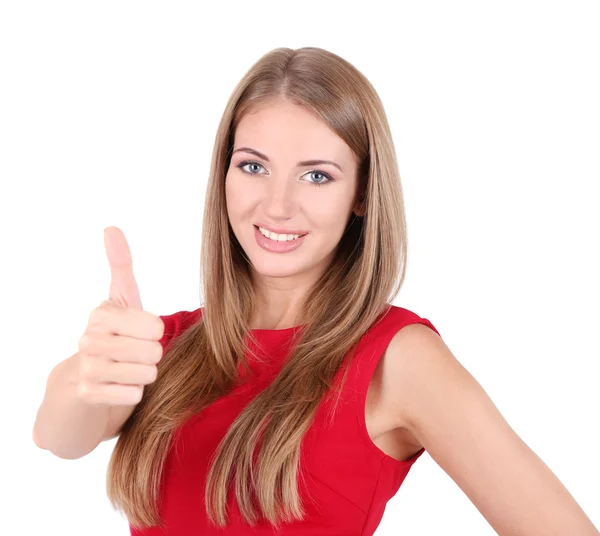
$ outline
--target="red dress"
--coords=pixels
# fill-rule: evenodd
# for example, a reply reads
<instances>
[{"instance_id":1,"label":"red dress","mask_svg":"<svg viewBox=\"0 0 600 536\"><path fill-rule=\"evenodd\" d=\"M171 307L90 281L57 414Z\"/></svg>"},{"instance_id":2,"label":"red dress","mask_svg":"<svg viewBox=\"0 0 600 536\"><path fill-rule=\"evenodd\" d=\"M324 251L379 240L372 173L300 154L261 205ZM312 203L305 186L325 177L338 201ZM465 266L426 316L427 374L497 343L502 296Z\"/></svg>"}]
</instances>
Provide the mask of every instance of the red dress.
<instances>
[{"instance_id":1,"label":"red dress","mask_svg":"<svg viewBox=\"0 0 600 536\"><path fill-rule=\"evenodd\" d=\"M430 321L406 309L392 305L386 314L381 316L360 340L356 356L350 363L350 368L335 417L328 428L327 404L319 405L315 419L304 438L301 449L301 473L306 477L298 482L306 513L305 520L283 525L279 533L265 520L253 528L242 521L233 490L229 494L228 516L229 526L224 530L209 524L204 503L204 490L209 458L233 421L247 403L270 383L280 368L286 353L285 343L298 327L276 330L252 330L269 360L268 366L249 358L249 365L253 373L250 381L238 387L187 421L174 435L166 461L161 490L160 515L167 528L155 527L140 531L130 526L131 536L169 536L256 535L371 536L377 528L389 499L395 495L414 462L423 454L424 448L406 461L399 461L387 455L372 442L365 424L365 403L368 386L377 364L395 333L407 324L420 323L439 333ZM171 340L202 317L202 309L182 311L161 318L165 323L165 333L160 342L166 347Z\"/></svg>"}]
</instances>

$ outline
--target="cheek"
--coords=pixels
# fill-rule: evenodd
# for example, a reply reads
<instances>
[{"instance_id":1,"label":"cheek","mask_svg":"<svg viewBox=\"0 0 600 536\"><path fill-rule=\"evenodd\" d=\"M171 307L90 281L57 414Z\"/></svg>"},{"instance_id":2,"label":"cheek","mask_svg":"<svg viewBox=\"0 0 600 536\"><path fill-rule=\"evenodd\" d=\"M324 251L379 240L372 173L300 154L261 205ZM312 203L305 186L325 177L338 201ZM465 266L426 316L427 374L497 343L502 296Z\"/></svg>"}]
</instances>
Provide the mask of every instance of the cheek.
<instances>
[{"instance_id":1,"label":"cheek","mask_svg":"<svg viewBox=\"0 0 600 536\"><path fill-rule=\"evenodd\" d=\"M351 208L346 206L350 203L343 199L338 198L334 199L314 199L314 201L307 205L307 213L310 219L311 227L320 231L326 231L336 236L342 233L347 223Z\"/></svg>"},{"instance_id":2,"label":"cheek","mask_svg":"<svg viewBox=\"0 0 600 536\"><path fill-rule=\"evenodd\" d=\"M225 184L225 195L226 201L227 211L229 215L234 217L240 213L243 209L243 201L245 197L243 192L240 189L240 185L234 185L233 183L234 179L226 179Z\"/></svg>"}]
</instances>

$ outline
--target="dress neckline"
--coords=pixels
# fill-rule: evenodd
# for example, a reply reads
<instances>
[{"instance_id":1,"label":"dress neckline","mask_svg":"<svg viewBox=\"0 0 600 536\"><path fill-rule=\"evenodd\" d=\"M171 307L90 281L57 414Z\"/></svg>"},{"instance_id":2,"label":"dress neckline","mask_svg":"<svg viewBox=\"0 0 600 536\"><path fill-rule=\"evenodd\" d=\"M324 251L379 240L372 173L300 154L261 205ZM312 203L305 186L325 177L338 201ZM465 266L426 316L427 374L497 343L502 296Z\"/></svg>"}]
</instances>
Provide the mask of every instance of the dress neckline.
<instances>
[{"instance_id":1,"label":"dress neckline","mask_svg":"<svg viewBox=\"0 0 600 536\"><path fill-rule=\"evenodd\" d=\"M250 331L254 333L263 334L270 334L268 333L277 334L286 333L300 329L304 325L296 325L298 326L287 327L289 328L275 329L252 328Z\"/></svg>"}]
</instances>

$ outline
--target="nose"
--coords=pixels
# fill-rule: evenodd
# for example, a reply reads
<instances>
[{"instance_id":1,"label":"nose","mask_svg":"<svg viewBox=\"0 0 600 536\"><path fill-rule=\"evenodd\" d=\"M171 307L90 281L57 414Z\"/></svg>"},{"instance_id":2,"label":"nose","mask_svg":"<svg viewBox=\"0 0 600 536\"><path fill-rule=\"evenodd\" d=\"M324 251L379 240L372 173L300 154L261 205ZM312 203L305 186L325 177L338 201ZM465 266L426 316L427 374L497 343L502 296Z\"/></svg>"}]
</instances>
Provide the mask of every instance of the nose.
<instances>
[{"instance_id":1,"label":"nose","mask_svg":"<svg viewBox=\"0 0 600 536\"><path fill-rule=\"evenodd\" d=\"M293 180L281 177L279 178L272 178L268 180L264 191L263 210L266 216L270 218L274 221L285 219L292 217L293 206L295 202L294 197L294 185Z\"/></svg>"}]
</instances>

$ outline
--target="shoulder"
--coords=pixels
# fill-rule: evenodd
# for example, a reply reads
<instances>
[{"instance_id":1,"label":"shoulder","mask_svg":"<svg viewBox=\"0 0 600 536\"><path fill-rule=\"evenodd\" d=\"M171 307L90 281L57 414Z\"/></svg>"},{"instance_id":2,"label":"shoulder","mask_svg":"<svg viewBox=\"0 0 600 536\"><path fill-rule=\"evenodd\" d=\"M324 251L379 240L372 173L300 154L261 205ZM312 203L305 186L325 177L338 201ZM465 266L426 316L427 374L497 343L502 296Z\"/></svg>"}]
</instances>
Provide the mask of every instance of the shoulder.
<instances>
[{"instance_id":1,"label":"shoulder","mask_svg":"<svg viewBox=\"0 0 600 536\"><path fill-rule=\"evenodd\" d=\"M420 323L412 323L403 327L393 336L386 351L382 377L382 397L388 421L414 438L416 443L427 449L433 457L441 452L447 453L451 450L447 443L465 424L478 422L481 428L500 421L499 415L485 390L455 356L437 332ZM483 414L487 410L489 418L485 424ZM465 436L470 436L471 432L465 430ZM459 443L454 437L454 446Z\"/></svg>"},{"instance_id":2,"label":"shoulder","mask_svg":"<svg viewBox=\"0 0 600 536\"><path fill-rule=\"evenodd\" d=\"M418 317L417 321L401 326L392 337L379 364L381 383L380 397L389 421L396 428L410 431L415 417L415 407L421 403L420 399L426 391L425 386L432 376L444 375L446 369L455 368L460 365L431 323L425 319Z\"/></svg>"}]
</instances>

